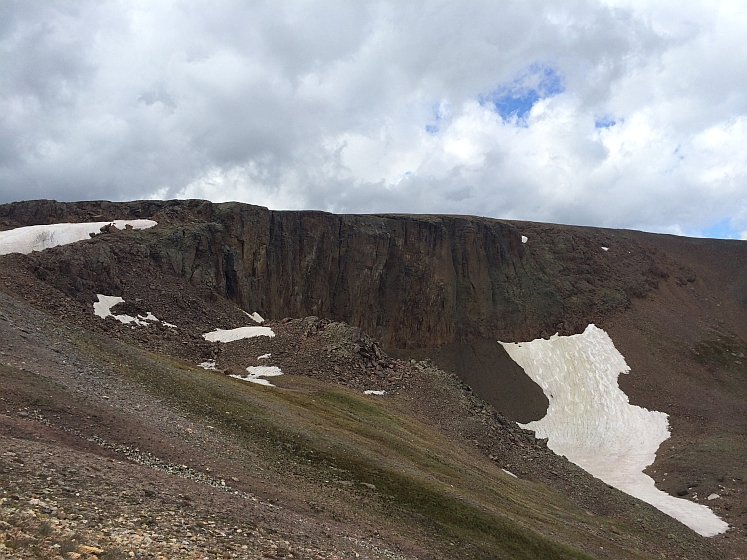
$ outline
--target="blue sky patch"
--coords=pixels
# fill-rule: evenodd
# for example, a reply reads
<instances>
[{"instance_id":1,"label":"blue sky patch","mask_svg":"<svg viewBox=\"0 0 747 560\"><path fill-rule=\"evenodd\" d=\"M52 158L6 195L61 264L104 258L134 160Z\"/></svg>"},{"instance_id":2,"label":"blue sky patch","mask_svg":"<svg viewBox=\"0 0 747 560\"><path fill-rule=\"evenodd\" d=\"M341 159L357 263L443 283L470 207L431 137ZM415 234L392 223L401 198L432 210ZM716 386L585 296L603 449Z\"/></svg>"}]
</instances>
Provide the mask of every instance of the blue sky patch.
<instances>
[{"instance_id":1,"label":"blue sky patch","mask_svg":"<svg viewBox=\"0 0 747 560\"><path fill-rule=\"evenodd\" d=\"M425 126L425 131L430 134L435 134L439 132L440 128L439 124L445 117L447 113L448 109L448 103L443 100L441 102L437 103L432 106L433 119L431 123Z\"/></svg>"},{"instance_id":2,"label":"blue sky patch","mask_svg":"<svg viewBox=\"0 0 747 560\"><path fill-rule=\"evenodd\" d=\"M480 99L481 105L492 105L495 111L506 121L515 118L519 121L523 121L536 103L541 100L561 93L565 91L562 77L552 68L535 64L509 84L502 85Z\"/></svg>"},{"instance_id":3,"label":"blue sky patch","mask_svg":"<svg viewBox=\"0 0 747 560\"><path fill-rule=\"evenodd\" d=\"M615 125L617 121L609 117L603 117L595 121L595 128L599 129L602 128L609 128Z\"/></svg>"},{"instance_id":4,"label":"blue sky patch","mask_svg":"<svg viewBox=\"0 0 747 560\"><path fill-rule=\"evenodd\" d=\"M705 228L700 231L701 237L721 239L740 239L740 233L731 226L731 221L728 217L712 224Z\"/></svg>"}]
</instances>

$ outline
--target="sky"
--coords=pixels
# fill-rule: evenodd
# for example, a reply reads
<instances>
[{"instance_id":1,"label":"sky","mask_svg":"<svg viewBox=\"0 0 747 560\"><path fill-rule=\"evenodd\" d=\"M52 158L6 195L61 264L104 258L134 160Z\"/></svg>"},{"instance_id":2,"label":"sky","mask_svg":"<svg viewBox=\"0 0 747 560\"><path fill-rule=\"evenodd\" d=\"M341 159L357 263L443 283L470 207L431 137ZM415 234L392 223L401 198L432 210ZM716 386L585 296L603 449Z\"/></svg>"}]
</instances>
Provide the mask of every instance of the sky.
<instances>
[{"instance_id":1,"label":"sky","mask_svg":"<svg viewBox=\"0 0 747 560\"><path fill-rule=\"evenodd\" d=\"M315 209L341 213L444 213L643 230L696 236L747 239L747 3L735 1L447 1L369 2L361 1L212 1L0 0L0 203L39 198L62 200L201 198L217 201L236 200L277 209Z\"/></svg>"}]
</instances>

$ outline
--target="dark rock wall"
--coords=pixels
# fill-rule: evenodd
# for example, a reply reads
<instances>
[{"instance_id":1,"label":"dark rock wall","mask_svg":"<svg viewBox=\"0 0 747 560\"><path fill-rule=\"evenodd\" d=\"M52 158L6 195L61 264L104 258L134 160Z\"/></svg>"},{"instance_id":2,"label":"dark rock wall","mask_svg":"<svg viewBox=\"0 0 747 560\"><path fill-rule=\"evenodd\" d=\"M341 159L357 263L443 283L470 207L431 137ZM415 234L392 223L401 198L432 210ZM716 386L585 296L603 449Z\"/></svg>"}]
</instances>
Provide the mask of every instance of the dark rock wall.
<instances>
[{"instance_id":1,"label":"dark rock wall","mask_svg":"<svg viewBox=\"0 0 747 560\"><path fill-rule=\"evenodd\" d=\"M129 253L148 260L162 272L186 278L194 286L208 287L250 311L257 311L267 318L314 315L344 321L365 330L391 348L431 347L475 338L525 340L557 332L579 332L591 321L629 305L630 297L644 297L674 267L622 231L510 223L492 219L460 216L340 215L310 211L271 211L266 208L236 203L214 204L204 201L162 201L61 203L53 201L30 201L0 206L0 229L36 224L149 217L160 223L150 231L110 234L131 245ZM122 260L122 251L110 252L106 234L87 242L85 251L79 246L62 247L30 257L38 274L57 282L74 280L76 289L119 289L133 272ZM600 250L601 243L613 246L609 253ZM522 233L531 237L527 245L521 242Z\"/></svg>"},{"instance_id":2,"label":"dark rock wall","mask_svg":"<svg viewBox=\"0 0 747 560\"><path fill-rule=\"evenodd\" d=\"M466 337L529 332L528 325L544 324L561 311L561 302L545 278L537 273L515 227L501 221L466 217L340 216L319 212L275 212L244 205L218 205L200 226L173 226L151 249L156 260L196 283L207 283L248 310L256 310L269 317L314 315L348 322L380 338L384 344L401 347L441 344Z\"/></svg>"}]
</instances>

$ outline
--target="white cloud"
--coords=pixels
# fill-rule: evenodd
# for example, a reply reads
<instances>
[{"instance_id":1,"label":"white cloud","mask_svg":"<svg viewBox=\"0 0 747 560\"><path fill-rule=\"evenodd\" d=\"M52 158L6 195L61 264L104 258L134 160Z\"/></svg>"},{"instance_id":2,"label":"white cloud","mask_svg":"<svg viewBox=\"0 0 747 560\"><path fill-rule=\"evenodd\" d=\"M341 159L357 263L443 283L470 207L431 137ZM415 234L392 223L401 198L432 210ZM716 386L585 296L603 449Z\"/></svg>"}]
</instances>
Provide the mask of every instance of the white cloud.
<instances>
[{"instance_id":1,"label":"white cloud","mask_svg":"<svg viewBox=\"0 0 747 560\"><path fill-rule=\"evenodd\" d=\"M215 200L238 200L280 208L310 208L354 212L451 212L667 231L703 231L727 219L736 233L747 229L747 142L747 43L743 41L747 12L740 2L579 2L568 5L539 1L504 4L489 2L327 3L279 4L149 2L128 4L92 1L16 3L0 7L0 201L37 197L64 199L168 197L203 197Z\"/></svg>"}]
</instances>

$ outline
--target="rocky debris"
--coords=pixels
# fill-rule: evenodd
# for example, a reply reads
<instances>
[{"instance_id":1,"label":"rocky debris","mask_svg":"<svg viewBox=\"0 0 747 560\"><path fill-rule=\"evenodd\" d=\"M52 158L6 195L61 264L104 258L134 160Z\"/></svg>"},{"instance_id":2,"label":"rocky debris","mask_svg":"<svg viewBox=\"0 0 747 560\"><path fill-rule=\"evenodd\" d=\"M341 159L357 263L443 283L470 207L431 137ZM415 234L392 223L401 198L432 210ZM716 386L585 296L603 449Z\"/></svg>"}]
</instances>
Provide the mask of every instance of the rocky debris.
<instances>
[{"instance_id":1,"label":"rocky debris","mask_svg":"<svg viewBox=\"0 0 747 560\"><path fill-rule=\"evenodd\" d=\"M415 370L410 362L390 358L381 348L378 342L358 328L352 328L346 324L311 317L292 321L285 324L286 337L292 338L300 323L305 331L304 354L315 357L306 360L307 367L303 368L284 366L288 371L301 375L311 376L321 380L337 383L362 391L384 389L389 392L400 390L406 387ZM282 362L282 358L287 355L280 354L277 359Z\"/></svg>"},{"instance_id":2,"label":"rocky debris","mask_svg":"<svg viewBox=\"0 0 747 560\"><path fill-rule=\"evenodd\" d=\"M169 484L157 485L157 480L145 475L137 481L131 480L127 464L111 460L104 462L83 454L70 457L51 468L48 448L41 452L28 443L0 439L26 457L26 463L10 465L0 456L0 473L12 473L14 480L6 483L0 491L0 558L30 558L103 560L132 558L187 559L242 558L324 558L359 557L367 548L353 542L343 550L325 549L313 545L310 539L265 526L255 513L238 522L218 509L197 511L204 498L185 487L177 494ZM86 475L74 475L76 467L84 473L102 471L107 473L109 488L116 481L116 491L102 494L97 487L85 482ZM361 544L371 546L371 542L361 538ZM375 557L402 557L382 554Z\"/></svg>"},{"instance_id":3,"label":"rocky debris","mask_svg":"<svg viewBox=\"0 0 747 560\"><path fill-rule=\"evenodd\" d=\"M25 370L0 371L0 436L12 432L23 439L0 440L0 449L9 449L0 460L0 486L27 502L35 493L50 509L49 513L39 510L41 524L58 508L65 517L60 525L52 521L56 541L38 536L36 521L25 526L20 539L33 548L22 553L11 538L12 558L35 554L55 559L60 549L51 547L66 540L72 530L85 537L80 543L105 550L103 557L119 558L121 553L142 552L142 557L249 558L403 558L411 556L398 551L399 537L387 538L383 534L397 535L378 523L382 536L366 533L366 523L352 527L338 523L356 500L340 500L323 481L301 479L285 466L262 460L223 437L221 422L202 427L107 369L118 366L113 362L103 368L96 355L83 354L77 344L84 331L60 326L39 312L0 294L0 303L7 321L3 321L0 343L9 343L16 359L34 363L33 369L47 376L51 375L64 385L47 385ZM213 520L222 517L215 527L220 532L207 537L204 549L185 547L183 540L193 545L201 540L184 534L184 527L200 520ZM142 511L163 529L142 532ZM311 516L298 502L299 493L316 504ZM42 407L30 406L35 394L48 395ZM20 348L21 333L34 337L33 345ZM61 439L67 447L46 447L40 442ZM254 537L247 532L237 533L250 520L256 527ZM303 328L303 321L289 321L291 327ZM116 474L102 468L102 462L117 470ZM45 498L45 489L54 494L55 500ZM149 500L156 502L157 507L144 507ZM66 503L59 497L72 499L76 504ZM7 405L14 409L4 416ZM32 463L34 452L40 459Z\"/></svg>"}]
</instances>

